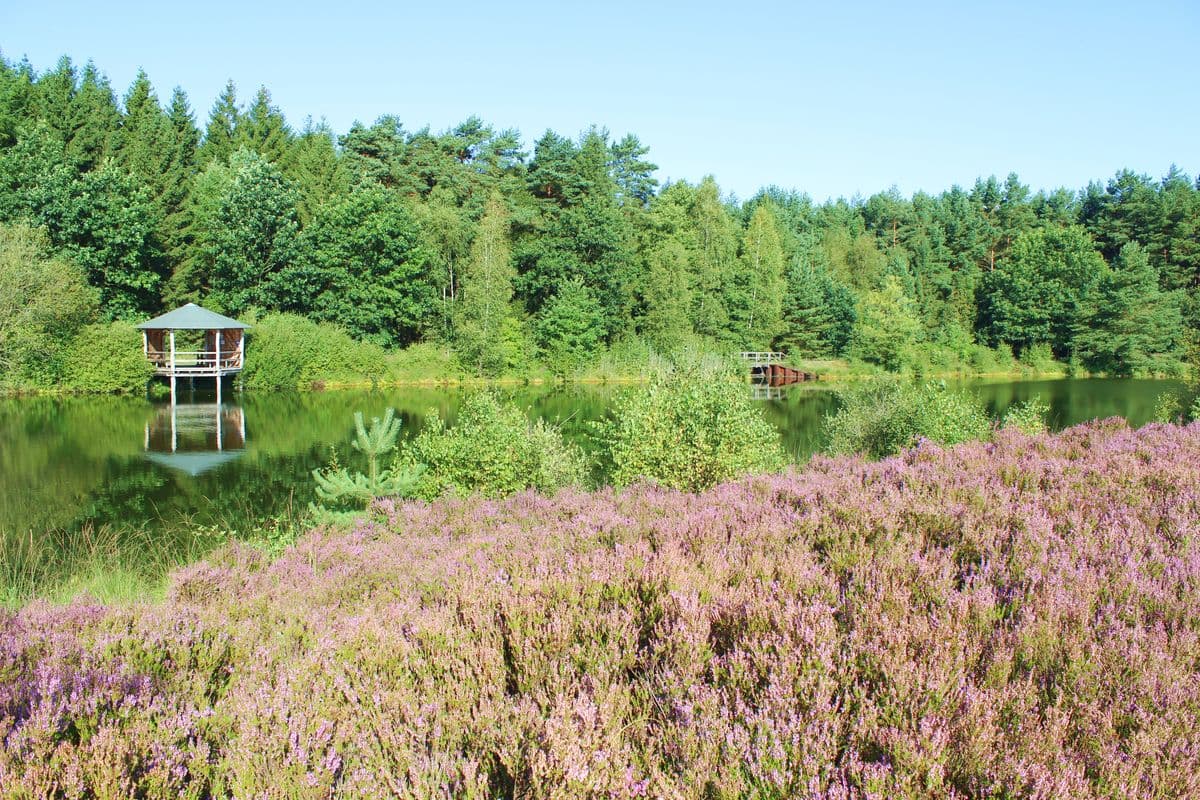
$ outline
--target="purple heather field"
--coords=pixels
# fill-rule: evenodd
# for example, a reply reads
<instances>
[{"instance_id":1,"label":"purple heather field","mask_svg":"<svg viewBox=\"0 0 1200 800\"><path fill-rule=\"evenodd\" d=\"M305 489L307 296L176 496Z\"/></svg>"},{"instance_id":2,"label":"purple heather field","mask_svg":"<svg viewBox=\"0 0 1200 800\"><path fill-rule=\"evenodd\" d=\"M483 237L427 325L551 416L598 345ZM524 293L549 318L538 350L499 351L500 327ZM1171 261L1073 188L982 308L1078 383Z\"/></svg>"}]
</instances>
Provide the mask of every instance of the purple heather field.
<instances>
[{"instance_id":1,"label":"purple heather field","mask_svg":"<svg viewBox=\"0 0 1200 800\"><path fill-rule=\"evenodd\" d=\"M0 794L5 797L818 798L1175 798L1200 796L1200 428L1150 425L1135 431L1113 419L1035 437L999 430L995 441L943 449L927 445L882 462L818 458L801 472L743 479L694 496L650 487L509 498L375 503L373 517L350 531L315 530L275 560L247 546L232 546L174 575L165 602L120 607L31 605L0 617Z\"/></svg>"}]
</instances>

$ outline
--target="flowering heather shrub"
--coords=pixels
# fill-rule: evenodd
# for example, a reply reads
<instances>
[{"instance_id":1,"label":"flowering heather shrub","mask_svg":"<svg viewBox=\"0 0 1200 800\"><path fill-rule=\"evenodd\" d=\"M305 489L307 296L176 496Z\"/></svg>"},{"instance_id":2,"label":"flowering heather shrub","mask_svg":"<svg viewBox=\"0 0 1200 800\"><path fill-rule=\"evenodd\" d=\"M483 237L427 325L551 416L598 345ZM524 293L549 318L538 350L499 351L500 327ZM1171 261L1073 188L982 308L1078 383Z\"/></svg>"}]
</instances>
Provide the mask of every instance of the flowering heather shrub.
<instances>
[{"instance_id":1,"label":"flowering heather shrub","mask_svg":"<svg viewBox=\"0 0 1200 800\"><path fill-rule=\"evenodd\" d=\"M164 604L119 608L31 605L0 620L0 793L8 797L172 797L1171 798L1200 796L1200 430L1152 425L1135 432L1112 420L1036 437L1001 429L994 440L942 449L927 443L884 462L818 458L802 473L749 478L694 495L646 486L619 491L375 504L376 518L349 532L313 531L275 561L240 545L177 573Z\"/></svg>"}]
</instances>

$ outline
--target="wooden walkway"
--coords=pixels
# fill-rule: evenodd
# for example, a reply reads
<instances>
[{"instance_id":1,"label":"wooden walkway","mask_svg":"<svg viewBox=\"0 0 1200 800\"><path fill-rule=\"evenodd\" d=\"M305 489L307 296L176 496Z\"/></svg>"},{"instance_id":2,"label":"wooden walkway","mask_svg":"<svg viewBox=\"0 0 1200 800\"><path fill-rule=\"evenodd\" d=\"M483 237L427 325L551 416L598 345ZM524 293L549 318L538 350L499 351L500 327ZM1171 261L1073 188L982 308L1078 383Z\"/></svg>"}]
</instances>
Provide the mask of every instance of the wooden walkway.
<instances>
[{"instance_id":1,"label":"wooden walkway","mask_svg":"<svg viewBox=\"0 0 1200 800\"><path fill-rule=\"evenodd\" d=\"M817 380L817 375L784 364L785 354L777 352L754 352L747 351L738 354L748 364L752 380L770 386L782 386L802 382Z\"/></svg>"}]
</instances>

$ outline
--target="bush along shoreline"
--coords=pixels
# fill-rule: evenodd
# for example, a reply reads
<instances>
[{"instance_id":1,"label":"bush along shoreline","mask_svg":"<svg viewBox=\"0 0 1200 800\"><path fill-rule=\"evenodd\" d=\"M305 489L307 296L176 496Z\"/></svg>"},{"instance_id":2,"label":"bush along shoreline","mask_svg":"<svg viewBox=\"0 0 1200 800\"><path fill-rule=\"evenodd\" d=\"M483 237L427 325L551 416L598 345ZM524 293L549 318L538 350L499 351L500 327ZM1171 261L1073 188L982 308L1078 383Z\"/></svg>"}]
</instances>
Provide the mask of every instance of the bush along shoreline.
<instances>
[{"instance_id":1,"label":"bush along shoreline","mask_svg":"<svg viewBox=\"0 0 1200 800\"><path fill-rule=\"evenodd\" d=\"M641 483L623 490L409 501L379 500L353 529L317 528L273 559L261 550L233 544L174 574L164 602L117 607L36 603L0 617L0 779L6 796L135 796L457 797L1180 797L1200 792L1200 687L1195 674L1200 633L1194 590L1200 583L1200 428L1153 424L1136 431L1113 419L1048 435L1001 429L992 440L944 448L928 443L882 461L818 457L805 471L745 478L694 495Z\"/></svg>"}]
</instances>

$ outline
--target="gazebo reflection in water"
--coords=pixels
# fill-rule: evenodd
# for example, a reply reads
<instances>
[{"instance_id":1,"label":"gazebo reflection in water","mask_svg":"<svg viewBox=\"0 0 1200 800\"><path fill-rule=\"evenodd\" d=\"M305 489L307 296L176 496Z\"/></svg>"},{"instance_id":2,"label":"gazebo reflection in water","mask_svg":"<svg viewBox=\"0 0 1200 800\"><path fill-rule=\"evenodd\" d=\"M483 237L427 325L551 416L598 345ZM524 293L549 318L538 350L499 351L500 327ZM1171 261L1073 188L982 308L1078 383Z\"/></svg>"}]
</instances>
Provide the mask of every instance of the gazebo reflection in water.
<instances>
[{"instance_id":1,"label":"gazebo reflection in water","mask_svg":"<svg viewBox=\"0 0 1200 800\"><path fill-rule=\"evenodd\" d=\"M245 415L242 406L205 402L192 403L174 403L158 408L157 412L145 425L144 447L147 459L162 466L182 471L194 477L240 457L245 449Z\"/></svg>"}]
</instances>

